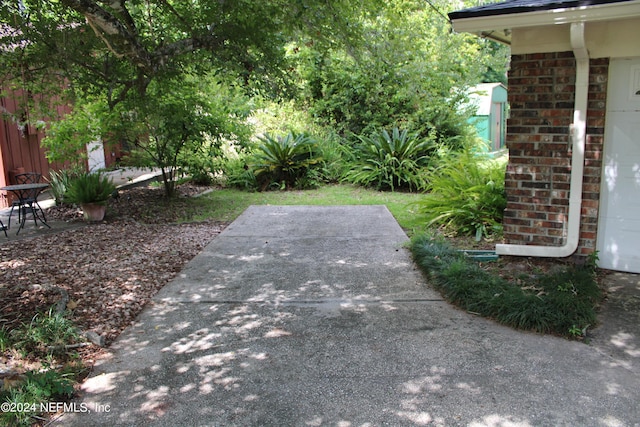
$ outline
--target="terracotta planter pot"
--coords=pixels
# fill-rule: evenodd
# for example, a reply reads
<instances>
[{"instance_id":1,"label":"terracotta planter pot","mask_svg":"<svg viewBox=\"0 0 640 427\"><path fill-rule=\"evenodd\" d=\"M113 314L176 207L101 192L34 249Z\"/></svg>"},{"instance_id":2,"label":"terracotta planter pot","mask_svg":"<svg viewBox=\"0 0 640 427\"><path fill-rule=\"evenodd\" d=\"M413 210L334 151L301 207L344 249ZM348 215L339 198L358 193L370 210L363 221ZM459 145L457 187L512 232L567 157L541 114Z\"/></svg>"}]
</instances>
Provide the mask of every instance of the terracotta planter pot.
<instances>
[{"instance_id":1,"label":"terracotta planter pot","mask_svg":"<svg viewBox=\"0 0 640 427\"><path fill-rule=\"evenodd\" d=\"M86 203L81 205L83 212L85 220L92 222L97 222L103 220L106 212L106 204L94 203Z\"/></svg>"}]
</instances>

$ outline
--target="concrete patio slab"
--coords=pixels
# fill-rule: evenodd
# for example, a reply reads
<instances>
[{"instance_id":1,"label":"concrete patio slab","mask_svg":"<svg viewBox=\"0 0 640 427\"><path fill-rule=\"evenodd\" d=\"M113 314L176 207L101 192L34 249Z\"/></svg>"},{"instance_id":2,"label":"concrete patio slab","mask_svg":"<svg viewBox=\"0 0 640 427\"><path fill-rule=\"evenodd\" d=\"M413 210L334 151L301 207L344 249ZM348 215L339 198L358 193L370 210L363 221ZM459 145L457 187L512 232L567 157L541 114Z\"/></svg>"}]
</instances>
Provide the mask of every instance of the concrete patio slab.
<instances>
[{"instance_id":1,"label":"concrete patio slab","mask_svg":"<svg viewBox=\"0 0 640 427\"><path fill-rule=\"evenodd\" d=\"M512 330L459 310L443 301L415 268L404 245L408 239L384 206L293 207L253 206L240 216L156 296L136 321L110 348L111 355L100 362L82 388L81 410L65 412L53 425L86 426L573 426L635 426L640 418L640 370L634 353L614 354L605 350L606 331L592 345Z\"/></svg>"}]
</instances>

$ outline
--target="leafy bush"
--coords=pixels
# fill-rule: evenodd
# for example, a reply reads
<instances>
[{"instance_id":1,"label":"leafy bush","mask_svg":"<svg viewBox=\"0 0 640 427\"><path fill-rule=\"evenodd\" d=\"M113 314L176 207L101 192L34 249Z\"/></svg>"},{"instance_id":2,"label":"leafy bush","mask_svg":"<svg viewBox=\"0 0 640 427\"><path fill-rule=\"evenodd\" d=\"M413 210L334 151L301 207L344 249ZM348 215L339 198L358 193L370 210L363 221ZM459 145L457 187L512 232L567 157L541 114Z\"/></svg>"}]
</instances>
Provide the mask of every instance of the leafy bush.
<instances>
[{"instance_id":1,"label":"leafy bush","mask_svg":"<svg viewBox=\"0 0 640 427\"><path fill-rule=\"evenodd\" d=\"M437 168L430 171L427 175L428 184L427 189L429 193L418 205L421 212L425 214L428 225L438 225L457 234L475 235L477 240L492 233L501 233L503 213L506 206L506 197L504 188L505 162L483 159L468 149L461 153L442 158Z\"/></svg>"},{"instance_id":2,"label":"leafy bush","mask_svg":"<svg viewBox=\"0 0 640 427\"><path fill-rule=\"evenodd\" d=\"M59 171L50 171L50 187L55 201L57 205L67 204L66 193L72 181L82 173L76 169L64 169Z\"/></svg>"},{"instance_id":3,"label":"leafy bush","mask_svg":"<svg viewBox=\"0 0 640 427\"><path fill-rule=\"evenodd\" d=\"M220 170L219 154L214 153L219 150L212 147L212 149L194 153L190 152L184 153L183 158L179 164L185 173L190 176L190 181L198 185L211 185L215 180L216 175Z\"/></svg>"},{"instance_id":4,"label":"leafy bush","mask_svg":"<svg viewBox=\"0 0 640 427\"><path fill-rule=\"evenodd\" d=\"M589 262L583 266L571 265L559 271L527 278L518 284L509 282L496 274L492 274L468 258L464 254L449 247L444 243L423 235L412 239L411 248L414 259L421 269L432 279L434 284L448 301L468 311L494 319L501 323L520 329L573 337L596 323L596 307L603 296L595 278L595 264Z\"/></svg>"},{"instance_id":5,"label":"leafy bush","mask_svg":"<svg viewBox=\"0 0 640 427\"><path fill-rule=\"evenodd\" d=\"M397 128L393 128L391 134L386 130L367 136L358 136L359 144L355 147L357 159L352 166L352 170L346 174L345 180L357 184L382 190L393 190L397 189L420 190L426 186L423 170L429 160L428 152L434 147L431 139L419 139L405 130L401 131Z\"/></svg>"},{"instance_id":6,"label":"leafy bush","mask_svg":"<svg viewBox=\"0 0 640 427\"><path fill-rule=\"evenodd\" d=\"M503 76L508 56L505 47L486 40L471 37L467 34L451 34L448 23L419 1L404 1L384 8L378 13L362 17L360 24L365 30L362 43L347 50L329 49L317 43L300 43L290 47L289 54L299 78L300 97L314 119L320 124L333 128L340 135L364 135L381 128L401 127L424 137L435 136L437 143L457 143L453 137L466 133L469 114L465 88L476 84L489 66ZM491 44L491 50L485 48Z\"/></svg>"},{"instance_id":7,"label":"leafy bush","mask_svg":"<svg viewBox=\"0 0 640 427\"><path fill-rule=\"evenodd\" d=\"M227 158L224 162L222 167L223 173L226 178L226 185L246 190L253 190L257 189L257 181L252 169L248 165L244 158Z\"/></svg>"},{"instance_id":8,"label":"leafy bush","mask_svg":"<svg viewBox=\"0 0 640 427\"><path fill-rule=\"evenodd\" d=\"M105 203L117 188L115 186L108 177L98 173L85 173L71 180L64 199L72 203L80 204L87 203Z\"/></svg>"},{"instance_id":9,"label":"leafy bush","mask_svg":"<svg viewBox=\"0 0 640 427\"><path fill-rule=\"evenodd\" d=\"M320 177L323 183L339 183L351 168L354 158L354 153L351 147L340 137L331 131L319 144L320 155L322 160L319 167Z\"/></svg>"},{"instance_id":10,"label":"leafy bush","mask_svg":"<svg viewBox=\"0 0 640 427\"><path fill-rule=\"evenodd\" d=\"M275 137L267 135L260 138L261 143L253 152L251 167L261 190L275 187L280 189L303 188L310 170L321 162L316 142L306 134L298 134L291 132L282 137Z\"/></svg>"},{"instance_id":11,"label":"leafy bush","mask_svg":"<svg viewBox=\"0 0 640 427\"><path fill-rule=\"evenodd\" d=\"M29 371L24 374L25 379L16 387L0 392L0 401L34 409L34 411L0 412L0 424L14 426L24 426L26 427L34 425L34 417L40 416L40 404L71 398L74 393L74 389L73 385L76 379L76 375L71 372L61 372L51 369L45 365L46 370L38 371Z\"/></svg>"}]
</instances>

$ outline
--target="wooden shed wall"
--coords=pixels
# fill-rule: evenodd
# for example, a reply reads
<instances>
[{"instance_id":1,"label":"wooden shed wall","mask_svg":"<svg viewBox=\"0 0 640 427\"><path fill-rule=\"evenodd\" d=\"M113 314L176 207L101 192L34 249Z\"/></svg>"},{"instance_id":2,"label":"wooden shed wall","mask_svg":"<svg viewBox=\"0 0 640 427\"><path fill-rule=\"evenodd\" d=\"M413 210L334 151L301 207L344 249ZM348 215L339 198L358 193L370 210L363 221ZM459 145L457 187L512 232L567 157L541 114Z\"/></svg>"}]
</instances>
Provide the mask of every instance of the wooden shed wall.
<instances>
[{"instance_id":1,"label":"wooden shed wall","mask_svg":"<svg viewBox=\"0 0 640 427\"><path fill-rule=\"evenodd\" d=\"M37 172L42 174L44 179L48 179L50 170L59 170L62 165L50 164L45 155L45 151L40 144L45 134L32 126L26 126L20 127L18 123L6 117L2 117L0 121L0 187L11 184L14 172L20 168L27 172ZM0 111L8 113L14 113L20 109L20 100L24 93L19 91L13 93L11 97L0 97ZM11 195L1 194L0 199L0 208L8 206L11 202ZM66 107L58 107L58 113L62 114L70 109Z\"/></svg>"}]
</instances>

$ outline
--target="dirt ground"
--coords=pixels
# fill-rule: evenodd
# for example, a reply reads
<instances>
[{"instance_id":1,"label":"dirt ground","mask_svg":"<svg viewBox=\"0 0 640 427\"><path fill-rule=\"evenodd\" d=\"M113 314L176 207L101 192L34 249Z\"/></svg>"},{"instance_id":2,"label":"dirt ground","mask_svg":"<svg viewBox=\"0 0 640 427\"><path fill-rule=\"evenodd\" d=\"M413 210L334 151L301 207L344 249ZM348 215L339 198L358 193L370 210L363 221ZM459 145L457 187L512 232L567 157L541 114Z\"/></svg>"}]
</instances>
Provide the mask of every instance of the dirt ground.
<instances>
[{"instance_id":1,"label":"dirt ground","mask_svg":"<svg viewBox=\"0 0 640 427\"><path fill-rule=\"evenodd\" d=\"M75 324L84 332L91 331L104 338L108 346L134 319L153 295L168 282L228 224L212 221L178 224L174 221L186 207L185 198L202 191L203 187L180 186L181 198L168 203L160 188L135 188L121 192L120 197L110 202L106 218L103 222L17 241L0 242L0 327L10 330L30 321L37 312L45 312L62 301ZM82 222L81 214L77 209L54 207L46 210L48 221ZM92 346L82 350L88 356L99 349Z\"/></svg>"}]
</instances>

